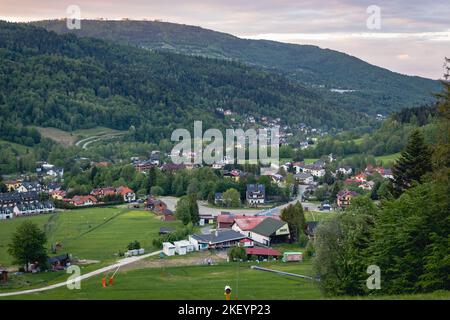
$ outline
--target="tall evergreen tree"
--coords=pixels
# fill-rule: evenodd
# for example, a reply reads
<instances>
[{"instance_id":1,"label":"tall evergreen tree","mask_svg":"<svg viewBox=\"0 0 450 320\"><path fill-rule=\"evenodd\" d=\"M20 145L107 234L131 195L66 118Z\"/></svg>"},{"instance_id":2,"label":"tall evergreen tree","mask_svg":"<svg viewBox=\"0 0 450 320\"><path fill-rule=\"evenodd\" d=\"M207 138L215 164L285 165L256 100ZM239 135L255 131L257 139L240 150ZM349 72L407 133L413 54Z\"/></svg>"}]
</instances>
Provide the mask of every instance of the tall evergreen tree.
<instances>
[{"instance_id":1,"label":"tall evergreen tree","mask_svg":"<svg viewBox=\"0 0 450 320\"><path fill-rule=\"evenodd\" d=\"M299 240L300 235L305 231L306 227L306 222L303 209L301 204L302 203L298 202L294 205L290 204L290 205L282 210L281 215L281 219L286 222L287 222L290 230L291 240L295 242Z\"/></svg>"},{"instance_id":2,"label":"tall evergreen tree","mask_svg":"<svg viewBox=\"0 0 450 320\"><path fill-rule=\"evenodd\" d=\"M401 156L394 165L393 170L393 192L396 197L400 196L403 191L411 187L414 180L421 183L424 174L432 171L431 152L429 148L425 143L422 134L416 129L409 138L406 148L402 151Z\"/></svg>"}]
</instances>

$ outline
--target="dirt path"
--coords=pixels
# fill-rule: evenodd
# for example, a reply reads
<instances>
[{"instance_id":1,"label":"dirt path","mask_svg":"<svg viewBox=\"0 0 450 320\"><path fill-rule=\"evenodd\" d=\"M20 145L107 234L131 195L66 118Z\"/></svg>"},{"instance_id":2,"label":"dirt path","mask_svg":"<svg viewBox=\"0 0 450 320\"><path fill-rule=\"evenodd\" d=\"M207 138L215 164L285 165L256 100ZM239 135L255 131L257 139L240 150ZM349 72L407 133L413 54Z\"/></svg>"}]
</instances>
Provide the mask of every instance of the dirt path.
<instances>
[{"instance_id":1,"label":"dirt path","mask_svg":"<svg viewBox=\"0 0 450 320\"><path fill-rule=\"evenodd\" d=\"M110 271L115 270L120 267L121 268L128 265L145 259L156 255L160 255L161 251L157 251L140 256L131 257L119 260L118 262L109 266L98 269L80 276L79 279L81 281L106 272ZM0 293L0 297L4 297L11 296L27 294L39 292L46 291L66 286L68 282L64 281L59 283L40 288L13 292L4 293ZM68 277L70 276L68 273Z\"/></svg>"}]
</instances>

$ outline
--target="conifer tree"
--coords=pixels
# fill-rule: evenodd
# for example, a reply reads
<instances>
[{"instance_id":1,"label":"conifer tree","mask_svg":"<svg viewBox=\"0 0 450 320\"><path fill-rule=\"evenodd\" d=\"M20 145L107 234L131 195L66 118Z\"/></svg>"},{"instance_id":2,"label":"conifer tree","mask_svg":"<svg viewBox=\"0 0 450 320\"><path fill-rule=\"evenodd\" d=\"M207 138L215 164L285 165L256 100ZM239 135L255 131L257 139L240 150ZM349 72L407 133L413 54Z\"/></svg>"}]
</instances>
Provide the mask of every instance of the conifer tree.
<instances>
[{"instance_id":1,"label":"conifer tree","mask_svg":"<svg viewBox=\"0 0 450 320\"><path fill-rule=\"evenodd\" d=\"M400 196L404 191L412 186L413 181L422 182L422 178L425 173L432 171L431 156L431 152L429 148L425 143L422 134L416 129L409 138L408 143L404 150L402 151L401 156L394 165L393 170L393 192L396 197Z\"/></svg>"}]
</instances>

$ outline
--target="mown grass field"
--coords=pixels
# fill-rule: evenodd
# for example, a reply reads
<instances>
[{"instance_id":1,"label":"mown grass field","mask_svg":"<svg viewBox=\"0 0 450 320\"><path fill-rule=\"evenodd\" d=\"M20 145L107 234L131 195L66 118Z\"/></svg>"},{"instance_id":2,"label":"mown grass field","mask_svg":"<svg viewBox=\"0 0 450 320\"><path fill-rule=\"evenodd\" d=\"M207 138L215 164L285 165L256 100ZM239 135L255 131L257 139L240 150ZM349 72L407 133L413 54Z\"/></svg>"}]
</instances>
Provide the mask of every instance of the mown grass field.
<instances>
[{"instance_id":1,"label":"mown grass field","mask_svg":"<svg viewBox=\"0 0 450 320\"><path fill-rule=\"evenodd\" d=\"M376 161L378 162L382 162L384 166L389 166L393 165L396 160L400 157L400 153L393 153L395 154L390 154L388 155L375 157Z\"/></svg>"},{"instance_id":2,"label":"mown grass field","mask_svg":"<svg viewBox=\"0 0 450 320\"><path fill-rule=\"evenodd\" d=\"M125 209L103 207L105 208L92 208L69 211L53 214L19 218L0 222L0 265L7 266L12 265L12 259L7 252L7 247L12 235L20 223L26 220L33 221L45 230L47 235L49 249L52 244L61 243L63 248L58 253L71 253L75 258L104 261L116 260L118 251L126 251L129 242L138 240L146 250L153 250L152 241L158 235L160 226L179 226L180 222L163 222L151 213L146 211L132 211Z\"/></svg>"},{"instance_id":3,"label":"mown grass field","mask_svg":"<svg viewBox=\"0 0 450 320\"><path fill-rule=\"evenodd\" d=\"M229 263L212 266L194 266L162 268L151 268L117 273L114 287L101 288L101 276L95 277L82 282L80 290L69 290L65 287L45 292L13 297L10 299L172 299L181 300L204 299L223 299L223 290L226 284L233 288L233 296L237 295L239 300L266 299L319 299L323 297L314 281L279 275L250 269L254 263ZM311 275L311 262L286 264L279 262L274 263L260 263L264 267L296 273Z\"/></svg>"},{"instance_id":4,"label":"mown grass field","mask_svg":"<svg viewBox=\"0 0 450 320\"><path fill-rule=\"evenodd\" d=\"M223 289L227 284L233 288L232 296L242 300L279 300L354 299L387 299L391 300L416 299L450 299L450 292L442 291L426 294L407 295L351 297L350 296L332 297L324 296L315 281L280 275L251 269L254 262L239 263L227 263L211 266L183 266L140 269L116 273L114 285L103 288L101 284L102 275L82 281L80 290L70 290L64 287L43 292L17 296L5 297L0 299L65 300L103 300L110 299L115 300L126 299L131 300L144 299L153 300L157 299L168 300L224 300ZM257 265L276 270L306 275L314 275L311 260L299 263L268 262Z\"/></svg>"},{"instance_id":5,"label":"mown grass field","mask_svg":"<svg viewBox=\"0 0 450 320\"><path fill-rule=\"evenodd\" d=\"M70 132L55 128L49 127L34 127L39 131L42 136L53 140L67 147L75 144L78 140L92 136L111 134L116 134L122 132L117 130L104 127L96 127L88 129L81 129Z\"/></svg>"}]
</instances>

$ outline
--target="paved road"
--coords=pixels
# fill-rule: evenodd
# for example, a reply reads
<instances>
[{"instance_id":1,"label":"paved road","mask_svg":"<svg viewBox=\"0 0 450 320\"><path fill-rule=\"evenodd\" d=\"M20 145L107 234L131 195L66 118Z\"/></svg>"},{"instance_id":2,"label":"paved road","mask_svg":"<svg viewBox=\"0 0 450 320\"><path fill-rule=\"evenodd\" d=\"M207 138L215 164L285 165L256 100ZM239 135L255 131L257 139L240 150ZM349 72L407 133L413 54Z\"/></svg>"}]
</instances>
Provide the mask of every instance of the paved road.
<instances>
[{"instance_id":1,"label":"paved road","mask_svg":"<svg viewBox=\"0 0 450 320\"><path fill-rule=\"evenodd\" d=\"M305 192L306 186L300 185L299 196L294 200L290 202L271 209L237 209L217 208L213 208L206 206L204 201L198 201L199 211L200 215L207 215L211 214L215 216L219 215L222 211L249 216L251 216L266 212L276 215L280 214L282 209L286 207L290 204L294 204L301 199L301 195ZM161 197L161 200L165 202L170 210L174 211L177 202L179 198L173 197ZM320 206L316 203L306 202L302 202L303 207L308 209L310 211L318 211Z\"/></svg>"},{"instance_id":2,"label":"paved road","mask_svg":"<svg viewBox=\"0 0 450 320\"><path fill-rule=\"evenodd\" d=\"M144 255L125 258L120 260L116 263L112 265L98 269L80 276L79 279L81 281L103 273L114 270L114 271L118 268L138 261L155 255L159 255L162 251L158 251L150 253ZM40 288L21 291L12 292L4 293L0 293L0 297L3 297L19 295L35 293L45 291L51 290L57 288L67 286L67 281L55 284ZM68 277L70 276L68 273Z\"/></svg>"}]
</instances>

